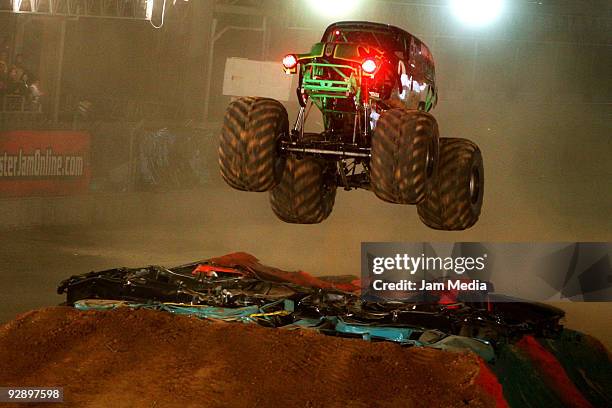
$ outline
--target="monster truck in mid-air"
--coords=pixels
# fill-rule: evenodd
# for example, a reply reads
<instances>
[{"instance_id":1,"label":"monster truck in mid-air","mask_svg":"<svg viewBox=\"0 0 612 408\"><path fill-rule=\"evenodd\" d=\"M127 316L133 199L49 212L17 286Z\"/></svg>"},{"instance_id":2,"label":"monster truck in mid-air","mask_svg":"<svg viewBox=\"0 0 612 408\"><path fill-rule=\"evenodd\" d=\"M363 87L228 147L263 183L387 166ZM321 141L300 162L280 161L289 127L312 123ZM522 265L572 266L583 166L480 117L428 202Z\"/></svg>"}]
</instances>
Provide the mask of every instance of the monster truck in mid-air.
<instances>
[{"instance_id":1,"label":"monster truck in mid-air","mask_svg":"<svg viewBox=\"0 0 612 408\"><path fill-rule=\"evenodd\" d=\"M333 208L337 187L370 189L383 201L400 204L416 204L421 220L431 228L445 230L463 230L475 224L480 214L483 198L484 169L480 150L472 141L456 138L439 138L437 122L429 112L437 103L434 62L428 47L408 32L393 26L367 22L340 22L328 26L321 41L305 54L289 54L282 60L286 74L299 74L297 97L301 107L294 125L290 129L286 109L276 100L258 97L243 97L233 101L226 110L219 148L219 161L222 177L232 187L239 190L258 192L269 191L273 212L284 222L305 224L320 223L328 217ZM324 125L323 133L306 133L303 126L313 104L321 111Z\"/></svg>"}]
</instances>

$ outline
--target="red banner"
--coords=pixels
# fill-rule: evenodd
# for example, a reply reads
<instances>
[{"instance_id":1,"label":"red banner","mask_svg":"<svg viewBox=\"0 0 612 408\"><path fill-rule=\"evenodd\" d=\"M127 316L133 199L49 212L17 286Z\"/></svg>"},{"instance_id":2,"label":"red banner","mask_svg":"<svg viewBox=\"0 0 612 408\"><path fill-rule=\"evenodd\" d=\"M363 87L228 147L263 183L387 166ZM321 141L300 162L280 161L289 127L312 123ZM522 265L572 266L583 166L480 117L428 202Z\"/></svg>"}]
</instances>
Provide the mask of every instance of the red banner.
<instances>
[{"instance_id":1,"label":"red banner","mask_svg":"<svg viewBox=\"0 0 612 408\"><path fill-rule=\"evenodd\" d=\"M90 179L90 135L85 132L63 131L10 131L0 133L0 196L71 195L87 191Z\"/></svg>"}]
</instances>

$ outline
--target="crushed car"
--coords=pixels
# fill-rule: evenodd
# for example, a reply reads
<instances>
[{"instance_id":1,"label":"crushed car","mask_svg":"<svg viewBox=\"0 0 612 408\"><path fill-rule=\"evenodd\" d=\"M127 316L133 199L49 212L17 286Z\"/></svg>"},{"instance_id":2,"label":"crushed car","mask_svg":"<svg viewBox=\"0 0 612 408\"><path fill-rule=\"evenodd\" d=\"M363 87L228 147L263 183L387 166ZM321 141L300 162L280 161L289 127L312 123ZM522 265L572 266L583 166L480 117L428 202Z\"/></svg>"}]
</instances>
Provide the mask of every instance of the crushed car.
<instances>
[{"instance_id":1,"label":"crushed car","mask_svg":"<svg viewBox=\"0 0 612 408\"><path fill-rule=\"evenodd\" d=\"M57 293L66 295L65 304L83 310L105 310L124 307L153 309L208 319L259 324L263 326L289 330L314 330L327 335L363 339L371 341L390 341L406 346L422 346L451 350L471 350L490 362L494 358L497 345L517 340L525 334L544 336L554 336L561 331L564 311L550 306L507 298L495 293L488 293L481 299L463 299L457 295L451 303L446 295L443 301L428 296L428 301L370 301L361 296L359 282L353 278L341 277L318 278L303 272L289 272L260 264L252 255L237 253L218 258L195 262L171 268L152 266L140 268L118 268L72 276L59 284Z\"/></svg>"}]
</instances>

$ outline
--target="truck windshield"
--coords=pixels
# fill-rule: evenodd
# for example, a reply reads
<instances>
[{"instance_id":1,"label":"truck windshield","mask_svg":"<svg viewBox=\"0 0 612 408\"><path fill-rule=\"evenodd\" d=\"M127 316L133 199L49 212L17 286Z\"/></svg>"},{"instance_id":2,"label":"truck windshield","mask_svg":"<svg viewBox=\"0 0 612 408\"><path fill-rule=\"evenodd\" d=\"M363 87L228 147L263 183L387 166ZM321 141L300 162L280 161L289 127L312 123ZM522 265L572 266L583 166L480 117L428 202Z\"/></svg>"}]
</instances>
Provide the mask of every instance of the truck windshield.
<instances>
[{"instance_id":1,"label":"truck windshield","mask_svg":"<svg viewBox=\"0 0 612 408\"><path fill-rule=\"evenodd\" d=\"M403 50L403 45L399 36L392 33L380 31L368 31L346 28L333 28L328 31L323 40L325 42L334 42L353 43L366 44L386 50L399 51Z\"/></svg>"}]
</instances>

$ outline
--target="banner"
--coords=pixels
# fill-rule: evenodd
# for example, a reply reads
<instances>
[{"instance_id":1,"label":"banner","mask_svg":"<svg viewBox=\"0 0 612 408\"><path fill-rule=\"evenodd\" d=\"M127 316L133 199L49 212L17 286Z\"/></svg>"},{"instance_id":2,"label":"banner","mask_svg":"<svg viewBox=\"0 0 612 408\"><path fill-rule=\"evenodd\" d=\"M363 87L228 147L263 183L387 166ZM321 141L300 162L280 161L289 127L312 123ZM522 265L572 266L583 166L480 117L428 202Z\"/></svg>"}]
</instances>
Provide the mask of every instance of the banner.
<instances>
[{"instance_id":1,"label":"banner","mask_svg":"<svg viewBox=\"0 0 612 408\"><path fill-rule=\"evenodd\" d=\"M0 197L59 195L69 195L86 192L88 188L90 179L90 136L87 132L64 131L9 131L0 133Z\"/></svg>"},{"instance_id":2,"label":"banner","mask_svg":"<svg viewBox=\"0 0 612 408\"><path fill-rule=\"evenodd\" d=\"M362 297L368 301L387 300L427 302L433 299L443 298L448 300L461 299L468 301L481 301L485 299L492 299L510 302L520 299L532 301L612 301L612 243L495 243L460 242L456 243L362 243L361 259L362 275Z\"/></svg>"}]
</instances>

